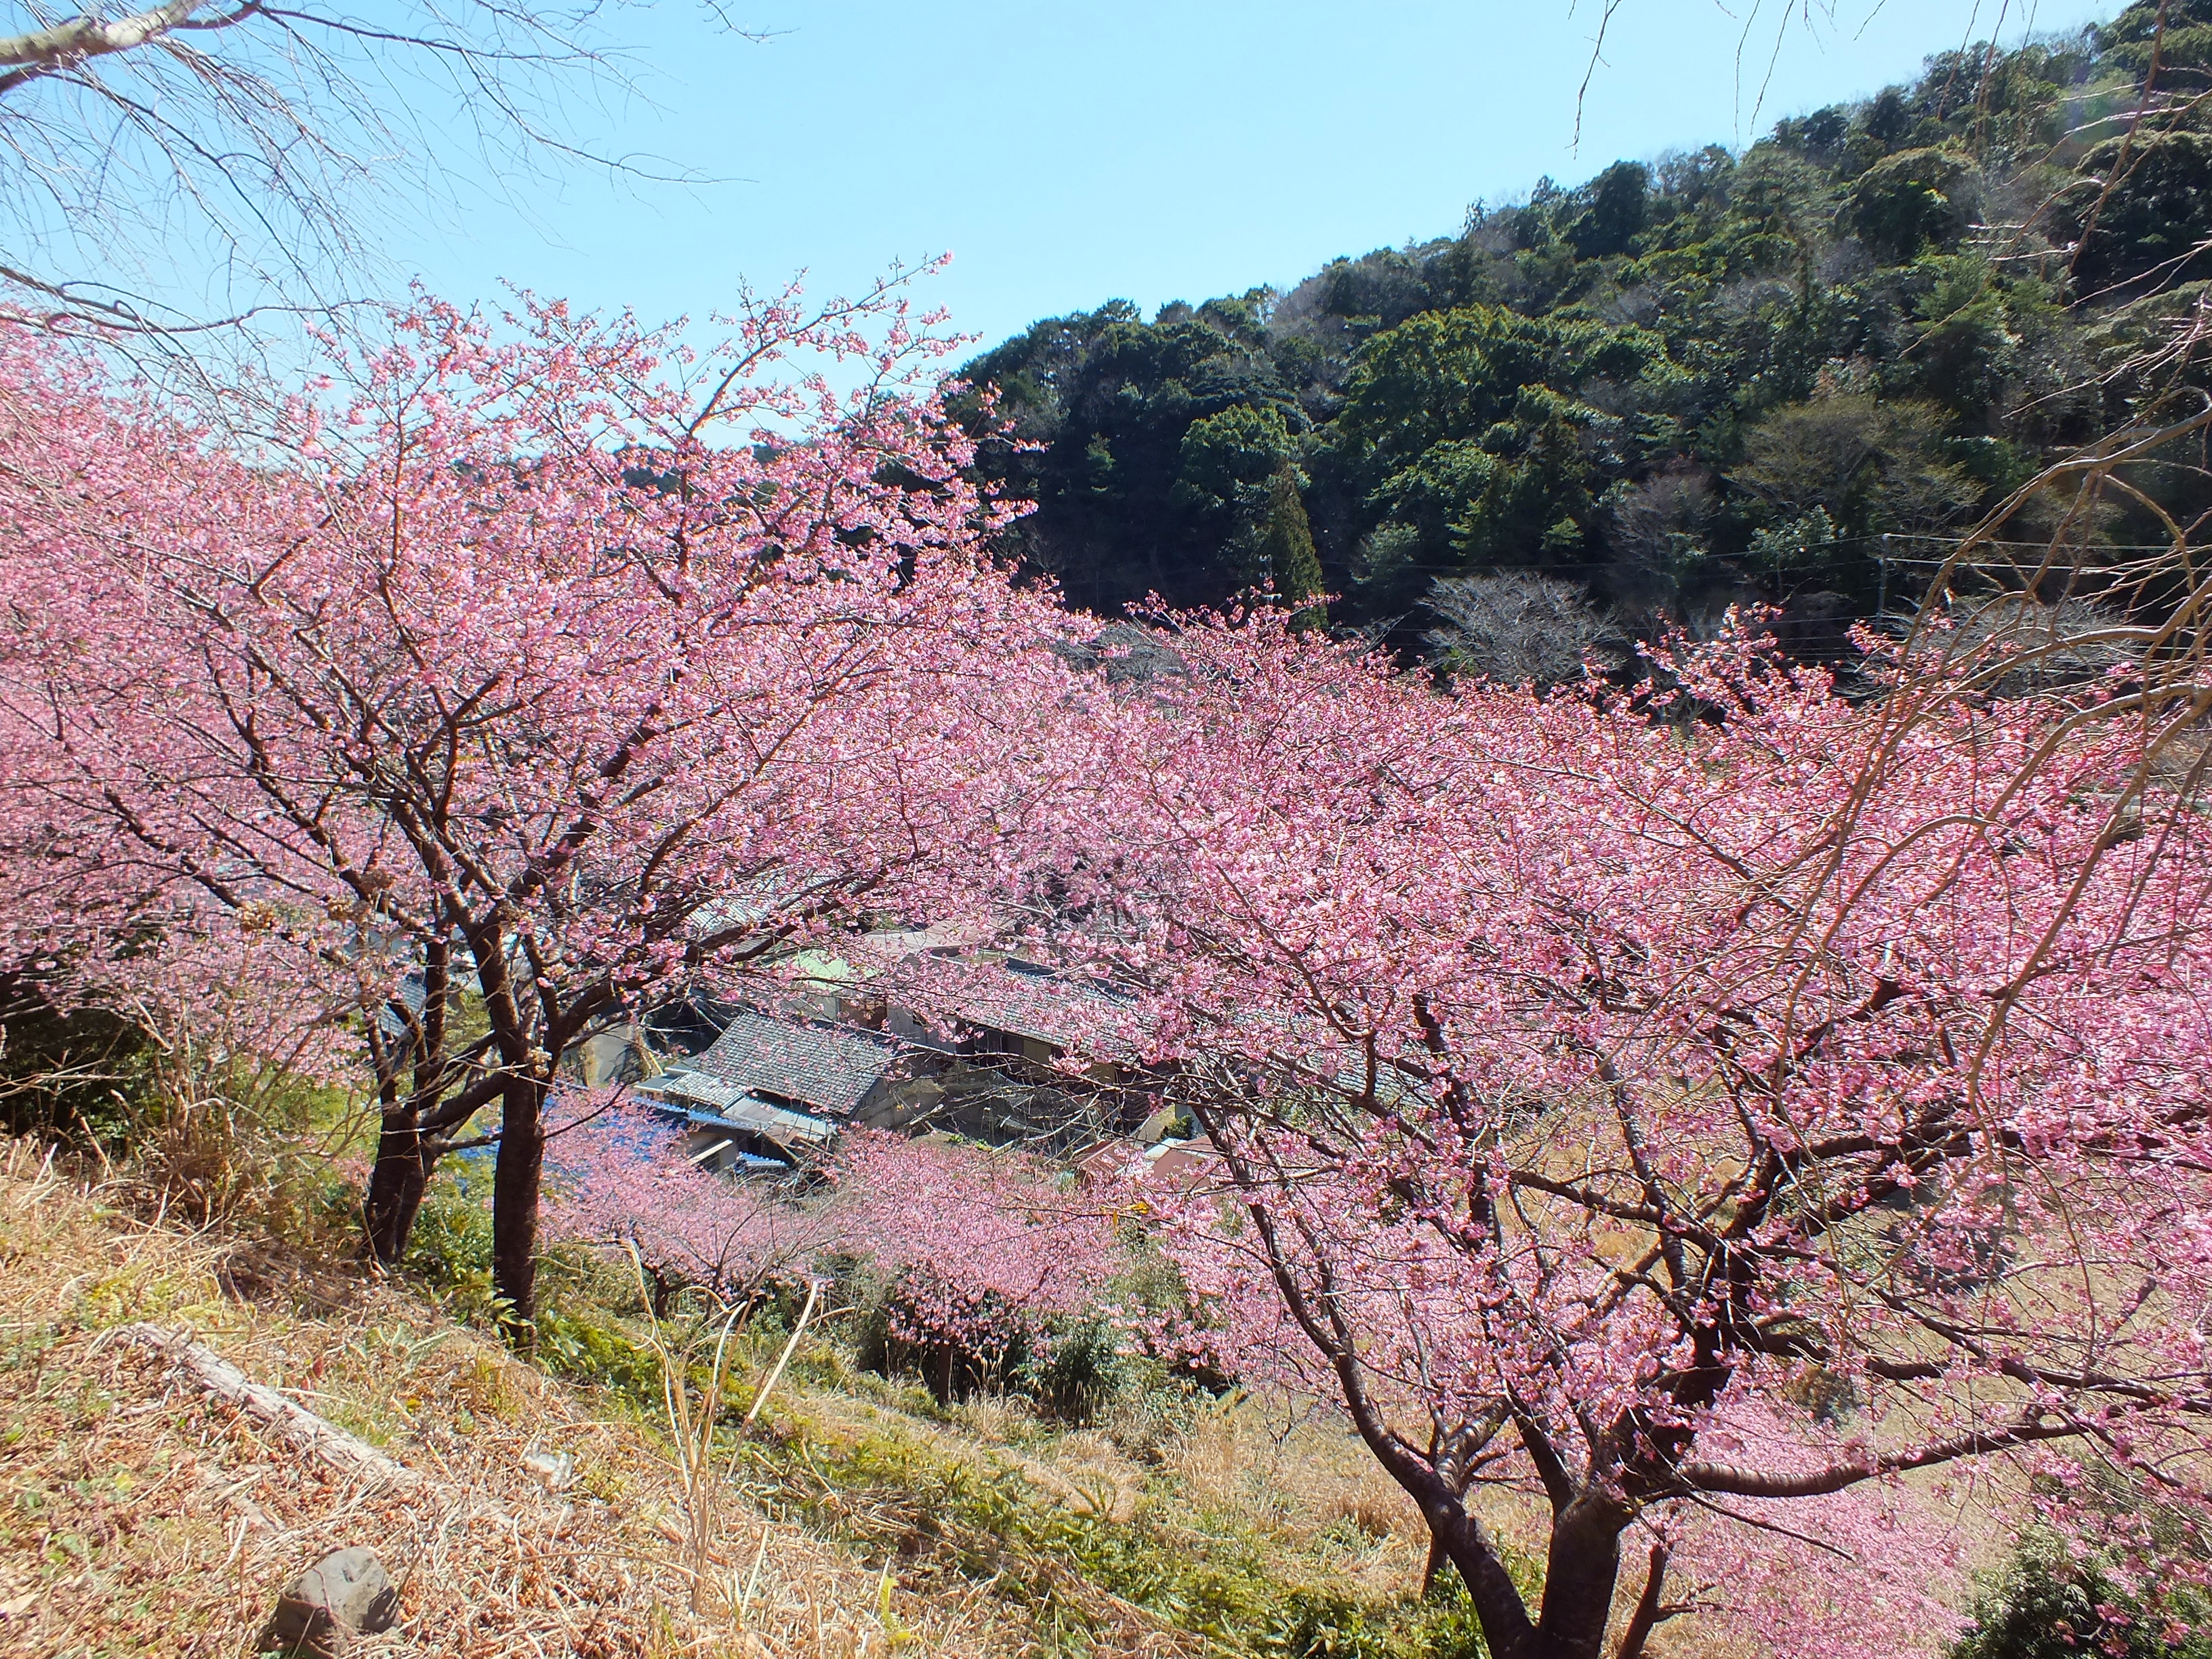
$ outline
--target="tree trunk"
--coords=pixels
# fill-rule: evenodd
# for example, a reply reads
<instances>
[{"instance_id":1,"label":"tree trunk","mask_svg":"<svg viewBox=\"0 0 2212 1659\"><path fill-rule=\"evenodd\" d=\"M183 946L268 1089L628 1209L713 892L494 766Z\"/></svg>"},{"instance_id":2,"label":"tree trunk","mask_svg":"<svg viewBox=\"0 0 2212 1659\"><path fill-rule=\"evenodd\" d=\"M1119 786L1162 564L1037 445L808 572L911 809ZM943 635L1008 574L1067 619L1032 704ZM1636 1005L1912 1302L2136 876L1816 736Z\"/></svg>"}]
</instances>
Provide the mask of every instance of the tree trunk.
<instances>
[{"instance_id":1,"label":"tree trunk","mask_svg":"<svg viewBox=\"0 0 2212 1659\"><path fill-rule=\"evenodd\" d=\"M404 1255L421 1204L429 1173L416 1112L410 1105L391 1108L383 1114L376 1158L369 1179L363 1207L364 1252L369 1260L387 1269L396 1267Z\"/></svg>"},{"instance_id":2,"label":"tree trunk","mask_svg":"<svg viewBox=\"0 0 2212 1659\"><path fill-rule=\"evenodd\" d=\"M546 1093L546 1083L534 1077L511 1079L504 1091L493 1188L493 1278L495 1291L504 1304L502 1316L517 1338L526 1340L528 1323L535 1317L534 1280L540 1184L544 1145L542 1109Z\"/></svg>"},{"instance_id":3,"label":"tree trunk","mask_svg":"<svg viewBox=\"0 0 2212 1659\"><path fill-rule=\"evenodd\" d=\"M1449 1559L1466 1583L1493 1659L1602 1659L1604 1638L1619 1572L1619 1536L1632 1517L1625 1508L1611 1500L1585 1494L1572 1500L1553 1519L1539 1620L1532 1626L1521 1616L1522 1599L1498 1557L1471 1516L1454 1505L1440 1503L1430 1515L1433 1552Z\"/></svg>"},{"instance_id":4,"label":"tree trunk","mask_svg":"<svg viewBox=\"0 0 2212 1659\"><path fill-rule=\"evenodd\" d=\"M386 1269L397 1267L406 1251L435 1157L425 1148L422 1115L437 1102L447 1066L445 1047L450 948L443 939L433 939L425 949L422 1001L419 1017L410 1016L403 1048L386 1042L381 1011L371 1030L372 1053L380 1075L380 1131L377 1154L364 1203L364 1248L368 1258ZM413 1092L402 1095L402 1062L412 1063ZM405 1013L409 1005L397 992L386 1008Z\"/></svg>"},{"instance_id":5,"label":"tree trunk","mask_svg":"<svg viewBox=\"0 0 2212 1659\"><path fill-rule=\"evenodd\" d=\"M1540 1650L1519 1590L1474 1516L1455 1501L1424 1503L1423 1509L1431 1528L1432 1546L1449 1559L1468 1591L1486 1644L1493 1659L1534 1659Z\"/></svg>"},{"instance_id":6,"label":"tree trunk","mask_svg":"<svg viewBox=\"0 0 2212 1659\"><path fill-rule=\"evenodd\" d=\"M1640 1659L1652 1629L1667 1615L1662 1596L1670 1556L1668 1547L1662 1542L1651 1545L1645 1585L1616 1650L1616 1659Z\"/></svg>"},{"instance_id":7,"label":"tree trunk","mask_svg":"<svg viewBox=\"0 0 2212 1659\"><path fill-rule=\"evenodd\" d=\"M1620 1534L1632 1518L1626 1508L1612 1499L1584 1492L1555 1514L1547 1555L1547 1575L1534 1645L1535 1659L1602 1659L1604 1638L1619 1574Z\"/></svg>"}]
</instances>

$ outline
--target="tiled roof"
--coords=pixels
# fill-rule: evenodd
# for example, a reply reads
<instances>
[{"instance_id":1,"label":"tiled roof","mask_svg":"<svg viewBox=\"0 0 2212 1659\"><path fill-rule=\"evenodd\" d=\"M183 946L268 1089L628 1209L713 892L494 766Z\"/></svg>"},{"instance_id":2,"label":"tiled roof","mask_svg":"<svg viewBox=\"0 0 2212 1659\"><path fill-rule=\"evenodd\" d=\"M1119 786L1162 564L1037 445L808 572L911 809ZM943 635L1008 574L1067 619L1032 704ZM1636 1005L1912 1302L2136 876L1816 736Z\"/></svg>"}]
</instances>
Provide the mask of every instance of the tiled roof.
<instances>
[{"instance_id":1,"label":"tiled roof","mask_svg":"<svg viewBox=\"0 0 2212 1659\"><path fill-rule=\"evenodd\" d=\"M392 997L378 1012L375 1021L380 1033L390 1042L403 1042L409 1039L411 1024L420 1023L427 1004L427 986L423 974L418 969L405 975L395 988Z\"/></svg>"},{"instance_id":2,"label":"tiled roof","mask_svg":"<svg viewBox=\"0 0 2212 1659\"><path fill-rule=\"evenodd\" d=\"M1101 1017L1126 1013L1127 1004L1097 986L1065 976L1038 965L1011 959L1000 969L981 968L973 970L963 989L958 1012L969 1024L1066 1047L1090 1035Z\"/></svg>"},{"instance_id":3,"label":"tiled roof","mask_svg":"<svg viewBox=\"0 0 2212 1659\"><path fill-rule=\"evenodd\" d=\"M750 1092L758 1092L796 1101L833 1116L849 1116L890 1069L899 1050L896 1040L874 1033L739 1009L713 1045L685 1064L684 1071Z\"/></svg>"},{"instance_id":4,"label":"tiled roof","mask_svg":"<svg viewBox=\"0 0 2212 1659\"><path fill-rule=\"evenodd\" d=\"M1127 1028L1136 1012L1134 1004L1098 979L994 953L969 955L957 944L933 942L930 933L877 934L859 942L857 954L882 964L874 977L895 1006L906 1006L925 1026L1000 1032L1060 1048L1120 1055L1133 1049Z\"/></svg>"}]
</instances>

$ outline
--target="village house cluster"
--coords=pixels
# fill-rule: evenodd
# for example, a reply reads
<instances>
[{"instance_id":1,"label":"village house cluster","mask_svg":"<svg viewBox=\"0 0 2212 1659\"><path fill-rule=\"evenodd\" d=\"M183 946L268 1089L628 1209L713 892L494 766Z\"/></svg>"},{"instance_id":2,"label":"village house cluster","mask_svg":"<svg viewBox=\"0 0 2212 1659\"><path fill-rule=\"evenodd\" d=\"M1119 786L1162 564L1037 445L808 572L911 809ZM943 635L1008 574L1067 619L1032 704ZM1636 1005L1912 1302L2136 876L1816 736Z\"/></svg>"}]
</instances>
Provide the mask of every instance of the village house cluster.
<instances>
[{"instance_id":1,"label":"village house cluster","mask_svg":"<svg viewBox=\"0 0 2212 1659\"><path fill-rule=\"evenodd\" d=\"M1154 1084L1137 1066L1069 1060L1079 1039L1095 1054L1099 1017L1119 1010L1112 991L1062 969L1000 951L973 948L947 929L874 930L792 957L781 979L692 994L581 1042L568 1058L574 1080L589 1088L627 1083L635 1099L681 1127L680 1154L704 1170L779 1175L829 1146L848 1127L951 1136L992 1145L1018 1145L1083 1168L1113 1160L1146 1169L1182 1167L1206 1152L1177 1109L1161 1106Z\"/></svg>"}]
</instances>

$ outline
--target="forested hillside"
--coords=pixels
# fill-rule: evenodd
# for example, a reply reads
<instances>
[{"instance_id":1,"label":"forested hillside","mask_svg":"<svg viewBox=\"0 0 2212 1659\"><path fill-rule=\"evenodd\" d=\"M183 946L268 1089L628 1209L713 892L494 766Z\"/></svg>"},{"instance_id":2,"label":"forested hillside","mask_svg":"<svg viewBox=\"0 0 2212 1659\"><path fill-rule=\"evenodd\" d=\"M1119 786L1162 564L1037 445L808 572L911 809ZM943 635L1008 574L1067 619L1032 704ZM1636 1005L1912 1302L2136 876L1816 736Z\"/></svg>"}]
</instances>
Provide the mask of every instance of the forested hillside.
<instances>
[{"instance_id":1,"label":"forested hillside","mask_svg":"<svg viewBox=\"0 0 2212 1659\"><path fill-rule=\"evenodd\" d=\"M1911 592L1913 560L1946 546L2055 455L2112 428L2141 388L2118 365L2212 277L2212 119L2194 100L2212 82L2212 1L2133 8L2104 27L2003 52L1983 45L1929 60L1917 82L1784 121L1740 155L1717 144L1656 162L1618 161L1574 189L1540 180L1522 204L1471 209L1459 234L1335 261L1296 286L1166 306L1149 323L1125 301L1039 323L968 366L1020 441L987 450L983 465L1037 504L1002 544L1086 607L1110 614L1155 591L1174 605L1213 605L1264 580L1293 599L1326 589L1333 623L1392 628L1408 644L1437 618L1426 601L1440 575L1529 568L1577 585L1632 629L1706 619L1740 598L1784 599L1802 619L1867 613ZM2160 509L2185 521L2203 507L2196 486L2148 471L2065 524L2066 538L2092 548L2166 539ZM2039 505L2013 519L2004 538L2048 538L2061 512Z\"/></svg>"}]
</instances>

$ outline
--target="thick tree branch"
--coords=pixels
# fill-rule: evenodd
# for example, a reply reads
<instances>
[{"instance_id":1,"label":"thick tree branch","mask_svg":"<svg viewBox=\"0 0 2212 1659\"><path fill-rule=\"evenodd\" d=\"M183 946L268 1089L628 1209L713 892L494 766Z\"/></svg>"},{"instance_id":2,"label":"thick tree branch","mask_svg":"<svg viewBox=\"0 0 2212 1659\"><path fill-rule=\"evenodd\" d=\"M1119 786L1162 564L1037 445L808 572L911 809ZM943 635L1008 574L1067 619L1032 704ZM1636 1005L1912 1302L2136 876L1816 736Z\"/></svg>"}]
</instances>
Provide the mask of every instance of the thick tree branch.
<instances>
[{"instance_id":1,"label":"thick tree branch","mask_svg":"<svg viewBox=\"0 0 2212 1659\"><path fill-rule=\"evenodd\" d=\"M259 12L258 0L252 0L232 12L206 18L196 17L211 0L170 0L170 3L110 21L87 15L45 28L0 40L0 64L13 66L9 73L0 75L0 96L12 92L32 79L103 56L134 50L180 27L222 28L240 23Z\"/></svg>"}]
</instances>

